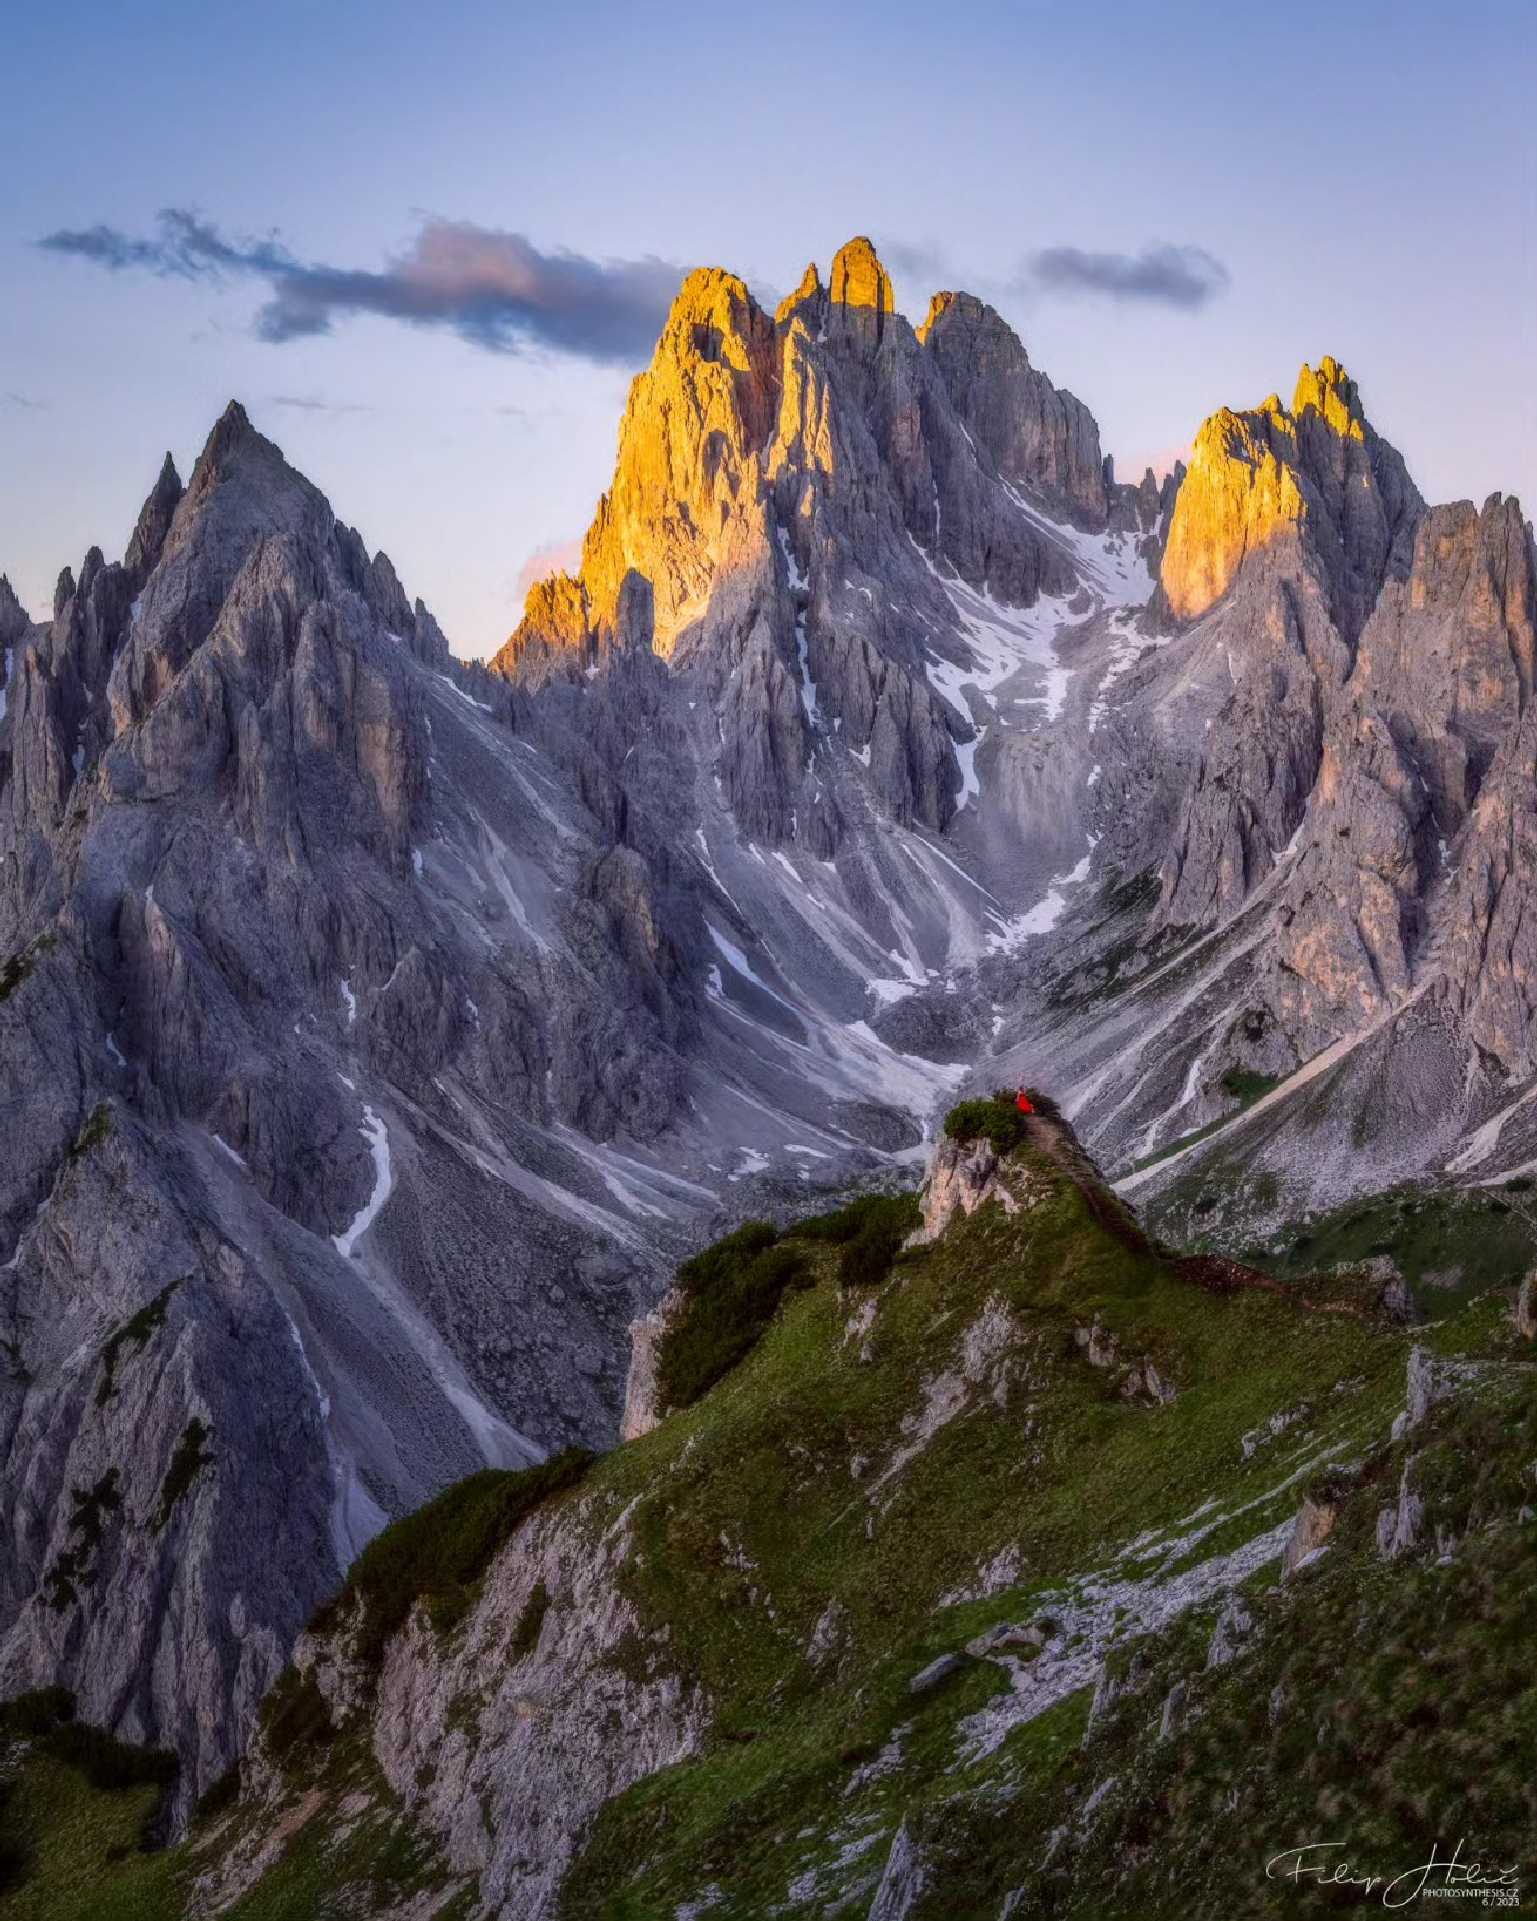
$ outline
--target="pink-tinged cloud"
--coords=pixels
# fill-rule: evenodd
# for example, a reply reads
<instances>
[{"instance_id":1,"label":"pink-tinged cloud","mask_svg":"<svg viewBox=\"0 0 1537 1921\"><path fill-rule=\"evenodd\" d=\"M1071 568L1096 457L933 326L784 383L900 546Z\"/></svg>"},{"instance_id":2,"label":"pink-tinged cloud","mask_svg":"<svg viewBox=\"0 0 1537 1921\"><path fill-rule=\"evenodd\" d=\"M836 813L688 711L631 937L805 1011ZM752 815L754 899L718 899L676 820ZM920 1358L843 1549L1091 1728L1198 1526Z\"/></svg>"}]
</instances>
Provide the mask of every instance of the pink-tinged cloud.
<instances>
[{"instance_id":1,"label":"pink-tinged cloud","mask_svg":"<svg viewBox=\"0 0 1537 1921\"><path fill-rule=\"evenodd\" d=\"M190 208L164 208L152 235L133 236L105 224L53 231L38 246L116 272L131 270L218 286L244 276L266 282L270 296L255 318L258 337L276 344L328 334L338 320L365 313L418 326L447 326L475 346L507 354L547 348L607 365L639 366L649 357L682 277L680 267L651 255L630 259L596 259L562 248L544 253L522 234L429 216L400 254L379 270L303 261L273 236L253 240L231 239Z\"/></svg>"},{"instance_id":2,"label":"pink-tinged cloud","mask_svg":"<svg viewBox=\"0 0 1537 1921\"><path fill-rule=\"evenodd\" d=\"M516 577L515 589L521 603L532 586L552 573L575 571L581 557L582 539L578 537L559 542L553 542L537 548L525 559Z\"/></svg>"}]
</instances>

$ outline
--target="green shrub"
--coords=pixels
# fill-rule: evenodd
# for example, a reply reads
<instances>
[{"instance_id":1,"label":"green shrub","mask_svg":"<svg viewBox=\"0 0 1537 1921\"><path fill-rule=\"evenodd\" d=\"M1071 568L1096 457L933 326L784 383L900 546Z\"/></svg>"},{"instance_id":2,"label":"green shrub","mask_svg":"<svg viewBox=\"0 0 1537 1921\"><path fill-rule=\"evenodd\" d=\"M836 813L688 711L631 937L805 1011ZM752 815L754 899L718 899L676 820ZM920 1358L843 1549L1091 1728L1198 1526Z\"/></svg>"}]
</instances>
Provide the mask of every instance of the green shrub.
<instances>
[{"instance_id":1,"label":"green shrub","mask_svg":"<svg viewBox=\"0 0 1537 1921\"><path fill-rule=\"evenodd\" d=\"M0 962L0 1002L4 1002L32 974L37 954L53 947L55 936L50 932L45 932L22 951Z\"/></svg>"},{"instance_id":2,"label":"green shrub","mask_svg":"<svg viewBox=\"0 0 1537 1921\"><path fill-rule=\"evenodd\" d=\"M545 1500L578 1484L594 1457L588 1449L570 1448L525 1470L483 1470L455 1484L430 1503L386 1528L355 1562L340 1593L317 1613L313 1627L321 1633L335 1626L354 1606L363 1606L355 1651L362 1660L378 1663L390 1638L404 1624L417 1601L425 1603L435 1629L446 1633L468 1613L489 1564L525 1518Z\"/></svg>"},{"instance_id":3,"label":"green shrub","mask_svg":"<svg viewBox=\"0 0 1537 1921\"><path fill-rule=\"evenodd\" d=\"M1227 1070L1222 1076L1220 1086L1223 1092L1247 1106L1258 1100L1273 1090L1279 1083L1277 1077L1263 1074L1241 1066L1235 1066Z\"/></svg>"},{"instance_id":4,"label":"green shrub","mask_svg":"<svg viewBox=\"0 0 1537 1921\"><path fill-rule=\"evenodd\" d=\"M125 1345L131 1342L135 1348L142 1349L154 1333L165 1325L168 1302L178 1283L174 1281L169 1283L148 1303L110 1335L102 1351L102 1373L95 1398L97 1407L105 1406L115 1392L117 1368Z\"/></svg>"},{"instance_id":5,"label":"green shrub","mask_svg":"<svg viewBox=\"0 0 1537 1921\"><path fill-rule=\"evenodd\" d=\"M79 1587L90 1587L95 1582L95 1557L104 1536L107 1517L121 1509L122 1500L118 1485L118 1469L112 1468L91 1487L74 1489L69 1526L74 1539L72 1546L54 1558L43 1579L52 1611L60 1613L79 1601Z\"/></svg>"},{"instance_id":6,"label":"green shrub","mask_svg":"<svg viewBox=\"0 0 1537 1921\"><path fill-rule=\"evenodd\" d=\"M75 1141L65 1155L66 1163L74 1163L110 1136L112 1124L112 1114L110 1104L103 1102L97 1104L85 1121Z\"/></svg>"},{"instance_id":7,"label":"green shrub","mask_svg":"<svg viewBox=\"0 0 1537 1921\"><path fill-rule=\"evenodd\" d=\"M240 1762L236 1760L204 1791L197 1801L194 1813L195 1822L202 1823L212 1821L232 1808L238 1800L241 1784Z\"/></svg>"},{"instance_id":8,"label":"green shrub","mask_svg":"<svg viewBox=\"0 0 1537 1921\"><path fill-rule=\"evenodd\" d=\"M48 1747L55 1757L75 1767L93 1787L108 1793L145 1785L158 1785L164 1790L174 1783L180 1769L176 1754L166 1750L140 1747L124 1743L105 1730L80 1721L69 1720L48 1736Z\"/></svg>"},{"instance_id":9,"label":"green shrub","mask_svg":"<svg viewBox=\"0 0 1537 1921\"><path fill-rule=\"evenodd\" d=\"M915 1194L870 1197L857 1232L843 1244L839 1262L839 1280L842 1287L877 1287L886 1280L905 1240L921 1222L921 1211Z\"/></svg>"},{"instance_id":10,"label":"green shrub","mask_svg":"<svg viewBox=\"0 0 1537 1921\"><path fill-rule=\"evenodd\" d=\"M511 1644L511 1652L514 1659L521 1659L533 1651L537 1643L545 1617L548 1612L551 1598L543 1579L536 1582L522 1611Z\"/></svg>"},{"instance_id":11,"label":"green shrub","mask_svg":"<svg viewBox=\"0 0 1537 1921\"><path fill-rule=\"evenodd\" d=\"M985 1137L1001 1157L1021 1145L1026 1137L1025 1118L1017 1108L1015 1095L1005 1090L998 1090L993 1096L962 1101L946 1115L945 1132L948 1137L962 1143Z\"/></svg>"},{"instance_id":12,"label":"green shrub","mask_svg":"<svg viewBox=\"0 0 1537 1921\"><path fill-rule=\"evenodd\" d=\"M293 1758L310 1749L328 1745L335 1733L329 1709L311 1669L302 1673L291 1667L285 1670L266 1698L261 1717L265 1745L269 1755L281 1767L286 1768Z\"/></svg>"},{"instance_id":13,"label":"green shrub","mask_svg":"<svg viewBox=\"0 0 1537 1921\"><path fill-rule=\"evenodd\" d=\"M31 1741L43 1737L74 1718L75 1698L67 1688L52 1686L30 1691L0 1704L0 1737Z\"/></svg>"},{"instance_id":14,"label":"green shrub","mask_svg":"<svg viewBox=\"0 0 1537 1921\"><path fill-rule=\"evenodd\" d=\"M855 1199L840 1209L801 1221L786 1231L787 1238L816 1240L836 1245L845 1244L855 1239L866 1226L872 1215L892 1198L881 1194L866 1194Z\"/></svg>"},{"instance_id":15,"label":"green shrub","mask_svg":"<svg viewBox=\"0 0 1537 1921\"><path fill-rule=\"evenodd\" d=\"M691 1405L751 1351L773 1318L786 1290L809 1279L803 1254L780 1242L771 1224L755 1220L679 1266L676 1280L685 1302L659 1345L657 1368L658 1391L663 1407L679 1408Z\"/></svg>"},{"instance_id":16,"label":"green shrub","mask_svg":"<svg viewBox=\"0 0 1537 1921\"><path fill-rule=\"evenodd\" d=\"M182 1433L168 1468L151 1526L154 1532L161 1532L169 1521L176 1505L204 1467L213 1465L216 1456L204 1450L204 1443L211 1438L211 1431L199 1418L193 1418Z\"/></svg>"}]
</instances>

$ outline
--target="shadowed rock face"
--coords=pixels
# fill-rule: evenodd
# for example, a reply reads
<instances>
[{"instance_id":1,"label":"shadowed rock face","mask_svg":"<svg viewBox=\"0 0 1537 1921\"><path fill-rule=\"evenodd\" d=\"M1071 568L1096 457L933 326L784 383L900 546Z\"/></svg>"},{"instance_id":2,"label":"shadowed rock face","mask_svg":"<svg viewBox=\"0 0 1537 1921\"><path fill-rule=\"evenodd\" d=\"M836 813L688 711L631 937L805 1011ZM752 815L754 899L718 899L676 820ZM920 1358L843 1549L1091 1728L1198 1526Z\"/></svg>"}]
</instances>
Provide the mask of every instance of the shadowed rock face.
<instances>
[{"instance_id":1,"label":"shadowed rock face","mask_svg":"<svg viewBox=\"0 0 1537 1921\"><path fill-rule=\"evenodd\" d=\"M974 440L987 451L1004 479L1062 503L1083 526L1105 526L1111 506L1097 426L1088 408L1033 367L1020 340L996 312L971 294L947 292L935 294L918 337L939 367L948 394Z\"/></svg>"},{"instance_id":2,"label":"shadowed rock face","mask_svg":"<svg viewBox=\"0 0 1537 1921\"><path fill-rule=\"evenodd\" d=\"M611 1429L619 1404L623 1327L649 1287L658 1252L594 1208L560 1129L656 1131L681 1102L675 912L640 852L615 843L574 796L558 812L500 765L491 711L445 675L447 647L430 615L233 405L211 434L185 491L168 464L148 499L121 566L93 551L62 583L53 621L37 629L0 593L7 703L0 727L0 1095L9 1141L0 1182L0 1692L62 1680L89 1718L182 1753L186 1802L228 1765L296 1632L372 1531L458 1475ZM643 688L617 685L629 729L654 724ZM488 872L506 886L527 931L499 942L488 931L510 913Z\"/></svg>"}]
</instances>

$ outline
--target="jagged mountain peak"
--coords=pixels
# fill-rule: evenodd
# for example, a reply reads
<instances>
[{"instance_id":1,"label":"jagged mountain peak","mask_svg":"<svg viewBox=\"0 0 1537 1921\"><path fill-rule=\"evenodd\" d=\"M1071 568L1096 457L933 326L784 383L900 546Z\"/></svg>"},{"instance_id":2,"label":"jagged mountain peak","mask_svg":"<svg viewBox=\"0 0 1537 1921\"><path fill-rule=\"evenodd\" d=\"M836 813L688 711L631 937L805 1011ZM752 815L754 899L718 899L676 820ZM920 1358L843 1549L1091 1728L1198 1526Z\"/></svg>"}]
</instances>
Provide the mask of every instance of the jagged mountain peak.
<instances>
[{"instance_id":1,"label":"jagged mountain peak","mask_svg":"<svg viewBox=\"0 0 1537 1921\"><path fill-rule=\"evenodd\" d=\"M1105 532L1112 495L1092 414L1036 370L1004 318L969 294L936 299L921 336L896 312L891 281L871 241L859 235L836 253L826 289L814 263L771 319L738 276L718 267L692 271L682 283L650 364L631 385L613 478L586 534L578 573L529 594L520 626L492 664L515 679L580 681L609 656L614 641L648 632L656 653L678 670L700 669L715 717L709 726L721 788L751 834L777 844L808 831L826 851L828 776L855 755L865 771L855 777L895 819L945 827L964 784L954 742L968 743L975 717L938 694L931 661L970 656L968 620L947 581L1019 609L1082 585L1072 540L1062 530ZM1118 491L1129 526L1140 509ZM633 577L629 615L620 599Z\"/></svg>"},{"instance_id":2,"label":"jagged mountain peak","mask_svg":"<svg viewBox=\"0 0 1537 1921\"><path fill-rule=\"evenodd\" d=\"M872 308L878 316L878 329L885 316L896 312L891 279L879 259L872 242L866 236L855 236L834 255L830 276L830 299L846 318L850 309Z\"/></svg>"},{"instance_id":3,"label":"jagged mountain peak","mask_svg":"<svg viewBox=\"0 0 1537 1921\"><path fill-rule=\"evenodd\" d=\"M147 576L158 560L175 514L185 491L171 452L167 451L155 483L143 505L125 553L124 564L126 570L140 581Z\"/></svg>"},{"instance_id":4,"label":"jagged mountain peak","mask_svg":"<svg viewBox=\"0 0 1537 1921\"><path fill-rule=\"evenodd\" d=\"M1311 564L1329 599L1332 617L1348 645L1352 646L1390 569L1406 570L1414 521L1424 505L1397 450L1378 435L1365 414L1357 385L1331 355L1301 367L1290 413L1274 391L1253 411L1221 407L1204 422L1194 442L1189 472L1178 494L1162 574L1163 594L1177 620L1196 620L1231 591L1246 560L1300 550L1285 566Z\"/></svg>"},{"instance_id":5,"label":"jagged mountain peak","mask_svg":"<svg viewBox=\"0 0 1537 1921\"><path fill-rule=\"evenodd\" d=\"M1291 411L1293 418L1299 420L1310 409L1319 413L1334 432L1343 437L1364 439L1370 430L1363 409L1357 384L1332 355L1324 355L1316 369L1305 362L1298 374Z\"/></svg>"},{"instance_id":6,"label":"jagged mountain peak","mask_svg":"<svg viewBox=\"0 0 1537 1921\"><path fill-rule=\"evenodd\" d=\"M8 577L0 573L0 645L8 645L28 629L30 622L29 616L16 595Z\"/></svg>"},{"instance_id":7,"label":"jagged mountain peak","mask_svg":"<svg viewBox=\"0 0 1537 1921\"><path fill-rule=\"evenodd\" d=\"M781 301L776 310L776 325L786 326L797 312L808 303L819 298L823 292L817 263L813 261L808 263L798 287Z\"/></svg>"}]
</instances>

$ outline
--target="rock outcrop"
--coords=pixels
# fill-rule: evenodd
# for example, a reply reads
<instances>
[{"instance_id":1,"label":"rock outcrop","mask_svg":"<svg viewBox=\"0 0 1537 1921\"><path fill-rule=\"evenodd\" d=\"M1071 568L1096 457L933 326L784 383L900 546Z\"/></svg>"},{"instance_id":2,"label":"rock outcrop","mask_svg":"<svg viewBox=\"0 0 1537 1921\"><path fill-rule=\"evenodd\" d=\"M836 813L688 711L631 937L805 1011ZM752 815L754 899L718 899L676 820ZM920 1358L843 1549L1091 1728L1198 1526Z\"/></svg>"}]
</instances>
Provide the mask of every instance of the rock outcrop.
<instances>
[{"instance_id":1,"label":"rock outcrop","mask_svg":"<svg viewBox=\"0 0 1537 1921\"><path fill-rule=\"evenodd\" d=\"M677 1288L671 1288L650 1312L632 1322L630 1328L631 1350L619 1436L622 1442L633 1440L653 1430L667 1411L661 1404L658 1374L660 1344L670 1330L683 1306L684 1297Z\"/></svg>"},{"instance_id":2,"label":"rock outcrop","mask_svg":"<svg viewBox=\"0 0 1537 1921\"><path fill-rule=\"evenodd\" d=\"M908 1246L930 1245L945 1232L955 1215L969 1216L986 1203L995 1202L1007 1213L1016 1213L1019 1203L1008 1178L1001 1173L999 1157L991 1142L984 1136L962 1142L947 1135L938 1142L921 1195L923 1221L909 1238Z\"/></svg>"}]
</instances>

